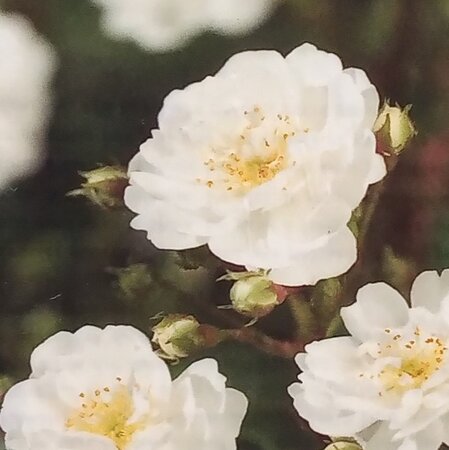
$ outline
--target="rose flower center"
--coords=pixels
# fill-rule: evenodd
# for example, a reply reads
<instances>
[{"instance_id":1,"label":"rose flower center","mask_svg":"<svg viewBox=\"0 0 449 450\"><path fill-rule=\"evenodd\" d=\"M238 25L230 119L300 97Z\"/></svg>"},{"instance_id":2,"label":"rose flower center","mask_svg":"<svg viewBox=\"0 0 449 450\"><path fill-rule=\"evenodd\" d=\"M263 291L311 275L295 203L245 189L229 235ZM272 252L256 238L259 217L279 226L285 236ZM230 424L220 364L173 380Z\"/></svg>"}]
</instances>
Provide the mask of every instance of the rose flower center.
<instances>
[{"instance_id":1,"label":"rose flower center","mask_svg":"<svg viewBox=\"0 0 449 450\"><path fill-rule=\"evenodd\" d=\"M244 111L246 125L242 131L228 143L219 145L209 148L208 152L209 158L203 162L209 174L207 178L197 178L197 182L210 188L219 187L227 191L237 193L245 193L254 188L273 179L279 173L288 167L297 164L288 156L288 140L299 131L308 133L308 129L299 129L296 120L288 115L266 115L260 106L256 106L250 111Z\"/></svg>"},{"instance_id":2,"label":"rose flower center","mask_svg":"<svg viewBox=\"0 0 449 450\"><path fill-rule=\"evenodd\" d=\"M393 335L389 341L385 344L380 345L378 353L380 357L388 357L399 358L401 364L388 364L382 368L378 376L383 385L386 392L392 391L399 392L403 392L410 389L420 388L433 374L439 370L444 361L447 348L443 340L435 336L431 335L422 336L418 327L412 336L405 337L400 334ZM392 330L386 329L385 333L390 334Z\"/></svg>"},{"instance_id":3,"label":"rose flower center","mask_svg":"<svg viewBox=\"0 0 449 450\"><path fill-rule=\"evenodd\" d=\"M134 412L133 400L131 395L125 386L120 385L112 391L108 386L94 391L93 395L87 395L84 393L80 393L80 397L82 402L80 409L75 411L66 421L66 427L73 430L87 432L103 436L112 440L118 450L124 450L131 440L135 432L144 428L145 424L144 419L132 423L130 420Z\"/></svg>"}]
</instances>

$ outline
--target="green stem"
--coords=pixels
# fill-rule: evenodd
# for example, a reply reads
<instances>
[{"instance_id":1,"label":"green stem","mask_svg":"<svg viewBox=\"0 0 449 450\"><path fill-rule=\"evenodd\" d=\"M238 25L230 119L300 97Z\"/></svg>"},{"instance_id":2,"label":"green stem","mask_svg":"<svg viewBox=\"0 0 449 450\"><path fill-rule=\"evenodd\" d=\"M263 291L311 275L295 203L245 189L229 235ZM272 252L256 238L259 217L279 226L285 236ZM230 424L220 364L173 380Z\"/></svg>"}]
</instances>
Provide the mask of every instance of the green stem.
<instances>
[{"instance_id":1,"label":"green stem","mask_svg":"<svg viewBox=\"0 0 449 450\"><path fill-rule=\"evenodd\" d=\"M242 328L240 329L224 330L225 335L229 338L247 344L251 345L266 353L280 357L291 359L299 352L303 351L304 347L304 342L299 340L295 341L283 341L272 338L268 336L256 329L252 328Z\"/></svg>"},{"instance_id":2,"label":"green stem","mask_svg":"<svg viewBox=\"0 0 449 450\"><path fill-rule=\"evenodd\" d=\"M273 355L285 358L292 358L304 348L304 343L300 341L282 341L272 338L254 327L243 327L245 319L239 318L232 312L228 312L224 311L196 296L186 296L186 302L189 302L215 322L219 323L223 327L228 329L220 329L224 337L251 345L264 352ZM177 289L168 283L164 283L171 289Z\"/></svg>"},{"instance_id":3,"label":"green stem","mask_svg":"<svg viewBox=\"0 0 449 450\"><path fill-rule=\"evenodd\" d=\"M298 340L302 342L308 342L317 336L318 326L315 314L312 307L311 303L302 296L298 294L295 294L288 297L287 301L296 325L295 333Z\"/></svg>"},{"instance_id":4,"label":"green stem","mask_svg":"<svg viewBox=\"0 0 449 450\"><path fill-rule=\"evenodd\" d=\"M380 200L386 188L388 180L384 179L371 187L364 202L364 206L363 208L361 222L359 226L358 241L358 247L363 251L367 235L373 218L377 209ZM397 164L398 160L397 156L393 155L385 158L385 162L387 166L387 171L389 176L393 172Z\"/></svg>"}]
</instances>

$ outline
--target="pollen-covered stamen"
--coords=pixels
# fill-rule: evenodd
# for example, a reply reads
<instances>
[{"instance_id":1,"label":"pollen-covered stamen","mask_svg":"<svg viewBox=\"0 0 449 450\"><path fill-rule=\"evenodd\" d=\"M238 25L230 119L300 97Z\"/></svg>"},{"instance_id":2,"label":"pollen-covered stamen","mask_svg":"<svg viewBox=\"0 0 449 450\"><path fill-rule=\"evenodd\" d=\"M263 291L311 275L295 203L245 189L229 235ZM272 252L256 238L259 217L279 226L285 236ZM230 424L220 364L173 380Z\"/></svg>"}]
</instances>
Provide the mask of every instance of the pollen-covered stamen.
<instances>
[{"instance_id":1,"label":"pollen-covered stamen","mask_svg":"<svg viewBox=\"0 0 449 450\"><path fill-rule=\"evenodd\" d=\"M425 334L417 327L412 334L405 336L399 333L394 333L389 329L385 329L385 333L389 336L388 340L379 345L378 358L384 358L391 357L400 359L400 364L396 365L388 364L384 366L377 376L384 388L383 392L378 393L381 395L386 392L402 392L406 390L420 388L433 374L439 370L445 359L448 348L443 340L437 336Z\"/></svg>"},{"instance_id":2,"label":"pollen-covered stamen","mask_svg":"<svg viewBox=\"0 0 449 450\"><path fill-rule=\"evenodd\" d=\"M300 132L308 133L308 129L300 129L297 120L286 114L267 115L260 106L255 106L251 111L244 111L246 125L243 130L230 138L229 144L212 147L209 153L210 157L205 160L203 164L207 169L210 176L206 178L197 178L196 181L210 188L219 186L227 191L246 192L262 184L271 180L279 173L291 165L296 165L288 153L288 140Z\"/></svg>"},{"instance_id":3,"label":"pollen-covered stamen","mask_svg":"<svg viewBox=\"0 0 449 450\"><path fill-rule=\"evenodd\" d=\"M127 387L122 384L116 386L106 386L96 389L91 393L82 392L79 394L80 402L80 408L73 412L69 418L65 422L66 427L73 430L87 432L103 436L112 440L118 450L124 450L130 442L135 432L144 428L146 424L146 419L142 418L137 421L130 421L134 413L134 408L132 396ZM121 379L117 376L117 381L120 383Z\"/></svg>"}]
</instances>

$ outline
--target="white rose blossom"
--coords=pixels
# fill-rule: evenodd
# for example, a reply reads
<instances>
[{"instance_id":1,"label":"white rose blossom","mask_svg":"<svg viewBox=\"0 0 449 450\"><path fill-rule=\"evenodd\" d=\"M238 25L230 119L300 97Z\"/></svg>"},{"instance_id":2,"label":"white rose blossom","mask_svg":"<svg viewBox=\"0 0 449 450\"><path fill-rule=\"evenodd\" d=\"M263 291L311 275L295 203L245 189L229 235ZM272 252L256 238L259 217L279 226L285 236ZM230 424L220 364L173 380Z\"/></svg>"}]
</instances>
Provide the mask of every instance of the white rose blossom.
<instances>
[{"instance_id":1,"label":"white rose blossom","mask_svg":"<svg viewBox=\"0 0 449 450\"><path fill-rule=\"evenodd\" d=\"M153 51L164 51L176 49L186 43L194 36L206 30L212 30L223 34L236 35L243 34L253 29L266 19L277 0L141 0L92 0L102 8L103 14L102 20L104 29L111 35L116 37L133 39L145 49Z\"/></svg>"},{"instance_id":2,"label":"white rose blossom","mask_svg":"<svg viewBox=\"0 0 449 450\"><path fill-rule=\"evenodd\" d=\"M39 163L41 158L41 147L43 135L49 112L49 86L54 69L54 54L50 47L35 31L30 23L23 17L11 14L0 13L0 189L4 188L11 183L33 171Z\"/></svg>"},{"instance_id":3,"label":"white rose blossom","mask_svg":"<svg viewBox=\"0 0 449 450\"><path fill-rule=\"evenodd\" d=\"M276 283L286 285L305 285L345 273L356 260L356 240L347 225L353 211L365 195L369 185L381 179L386 173L384 159L374 151L376 145L372 127L378 112L378 93L361 69L343 69L340 58L305 43L285 57L275 51L248 51L233 56L216 75L169 94L158 117L159 129L154 130L130 164L130 184L125 193L125 204L138 215L131 223L132 228L147 231L149 239L160 249L187 249L207 244L213 253L225 261L251 268L270 269L269 277Z\"/></svg>"},{"instance_id":4,"label":"white rose blossom","mask_svg":"<svg viewBox=\"0 0 449 450\"><path fill-rule=\"evenodd\" d=\"M411 291L411 309L397 291L385 283L368 284L359 290L356 303L342 309L341 314L346 327L352 336L331 338L306 345L305 352L297 355L296 361L302 371L299 377L300 383L293 384L289 389L296 409L310 424L315 431L326 435L355 437L365 450L437 450L443 442L449 443L449 271L445 270L440 277L437 272L424 272L416 278Z\"/></svg>"},{"instance_id":5,"label":"white rose blossom","mask_svg":"<svg viewBox=\"0 0 449 450\"><path fill-rule=\"evenodd\" d=\"M0 425L6 433L6 449L11 450L176 450L180 449L203 450L236 450L235 440L248 404L245 396L236 390L225 387L225 377L218 372L216 360L206 359L194 363L172 382L167 365L154 353L146 336L130 326L109 326L104 329L85 326L73 334L68 332L57 333L35 349L31 357L32 372L30 378L12 387L6 395L0 417Z\"/></svg>"}]
</instances>

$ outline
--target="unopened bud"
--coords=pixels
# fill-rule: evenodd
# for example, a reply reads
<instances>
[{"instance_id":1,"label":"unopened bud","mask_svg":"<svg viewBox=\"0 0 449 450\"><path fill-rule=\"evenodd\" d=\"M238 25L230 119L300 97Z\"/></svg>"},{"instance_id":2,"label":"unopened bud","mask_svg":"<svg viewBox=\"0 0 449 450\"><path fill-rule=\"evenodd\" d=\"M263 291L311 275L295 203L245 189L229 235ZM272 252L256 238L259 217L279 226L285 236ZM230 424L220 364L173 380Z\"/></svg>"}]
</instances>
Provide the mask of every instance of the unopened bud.
<instances>
[{"instance_id":1,"label":"unopened bud","mask_svg":"<svg viewBox=\"0 0 449 450\"><path fill-rule=\"evenodd\" d=\"M331 443L323 450L362 450L362 449L357 443L353 442L341 441Z\"/></svg>"},{"instance_id":2,"label":"unopened bud","mask_svg":"<svg viewBox=\"0 0 449 450\"><path fill-rule=\"evenodd\" d=\"M242 314L246 315L253 318L257 318L262 317L268 314L286 298L280 299L276 290L274 283L262 275L253 275L248 277L237 280L232 287L230 293L230 298L234 309Z\"/></svg>"},{"instance_id":3,"label":"unopened bud","mask_svg":"<svg viewBox=\"0 0 449 450\"><path fill-rule=\"evenodd\" d=\"M128 177L125 169L119 166L105 166L86 172L80 172L80 175L85 179L80 188L71 191L66 195L73 196L84 196L99 206L109 208L123 205L123 194L128 182Z\"/></svg>"},{"instance_id":4,"label":"unopened bud","mask_svg":"<svg viewBox=\"0 0 449 450\"><path fill-rule=\"evenodd\" d=\"M198 350L215 345L221 341L222 337L219 330L214 327L207 325L202 325L191 315L174 314L167 316L160 322L152 328L153 334L152 342L159 347L161 356L167 359L175 361L188 356Z\"/></svg>"},{"instance_id":5,"label":"unopened bud","mask_svg":"<svg viewBox=\"0 0 449 450\"><path fill-rule=\"evenodd\" d=\"M409 115L411 105L408 105L403 108L397 106L391 106L386 102L380 112L373 129L384 141L380 143L387 147L383 153L388 153L390 152L396 155L400 153L417 133L416 129Z\"/></svg>"}]
</instances>

